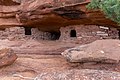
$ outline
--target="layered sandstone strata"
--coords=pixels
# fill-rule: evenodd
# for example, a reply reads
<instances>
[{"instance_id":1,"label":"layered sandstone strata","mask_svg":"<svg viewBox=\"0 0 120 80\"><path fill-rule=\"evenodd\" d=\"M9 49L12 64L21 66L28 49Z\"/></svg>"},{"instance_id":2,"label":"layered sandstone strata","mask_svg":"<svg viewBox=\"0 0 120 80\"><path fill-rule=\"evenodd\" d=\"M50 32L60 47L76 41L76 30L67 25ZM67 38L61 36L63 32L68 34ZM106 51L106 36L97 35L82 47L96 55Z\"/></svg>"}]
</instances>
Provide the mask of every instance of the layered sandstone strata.
<instances>
[{"instance_id":1,"label":"layered sandstone strata","mask_svg":"<svg viewBox=\"0 0 120 80\"><path fill-rule=\"evenodd\" d=\"M39 27L40 30L45 31L50 31L48 32L55 31L59 31L59 28L64 26L73 25L79 24L77 25L83 24L90 25L92 24L97 25L108 26L117 27L118 25L114 22L108 19L106 19L102 12L98 11L90 11L86 9L86 6L89 2L89 0L74 0L76 1L70 0L59 0L61 1L53 0L44 0L44 2L39 0L35 0L35 1L26 2L25 4L21 5L20 13L17 14L19 20L23 25L28 26L35 27Z\"/></svg>"},{"instance_id":2,"label":"layered sandstone strata","mask_svg":"<svg viewBox=\"0 0 120 80\"><path fill-rule=\"evenodd\" d=\"M58 32L60 28L61 27L71 25L81 24L92 25L90 24L106 26L119 27L116 23L108 19L106 19L102 12L98 11L89 11L86 9L86 5L91 1L89 0L54 0L19 0L1 0L0 9L0 28L4 28L12 26L12 27L17 26L34 27L38 27L40 30L45 31L51 32L53 31Z\"/></svg>"},{"instance_id":3,"label":"layered sandstone strata","mask_svg":"<svg viewBox=\"0 0 120 80\"><path fill-rule=\"evenodd\" d=\"M14 26L12 27L16 26L20 26L20 24L17 20L16 18L16 14L18 10L19 5L16 3L15 5L15 2L11 2L11 0L1 0L0 4L1 2L0 7L0 28L4 28Z\"/></svg>"},{"instance_id":4,"label":"layered sandstone strata","mask_svg":"<svg viewBox=\"0 0 120 80\"><path fill-rule=\"evenodd\" d=\"M17 58L17 56L11 48L1 48L0 51L0 68L6 66L11 65L13 62L14 64L14 62Z\"/></svg>"}]
</instances>

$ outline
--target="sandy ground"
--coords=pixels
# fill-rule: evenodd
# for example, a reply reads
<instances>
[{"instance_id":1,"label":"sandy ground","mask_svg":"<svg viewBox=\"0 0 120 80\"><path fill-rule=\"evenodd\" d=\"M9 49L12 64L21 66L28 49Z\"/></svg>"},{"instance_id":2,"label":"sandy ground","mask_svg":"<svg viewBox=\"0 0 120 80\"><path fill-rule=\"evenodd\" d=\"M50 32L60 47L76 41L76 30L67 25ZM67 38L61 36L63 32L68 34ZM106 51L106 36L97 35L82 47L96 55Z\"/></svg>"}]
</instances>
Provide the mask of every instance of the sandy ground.
<instances>
[{"instance_id":1,"label":"sandy ground","mask_svg":"<svg viewBox=\"0 0 120 80\"><path fill-rule=\"evenodd\" d=\"M44 40L46 41L41 40L37 41L38 40L29 40L25 41L25 40L14 41L4 40L0 40L0 47L9 47L13 49L15 53L24 54L43 54L41 55L48 54L53 54L51 55L55 54L59 54L65 50L72 47L78 46L79 44L68 42L69 43L58 41L50 41Z\"/></svg>"},{"instance_id":2,"label":"sandy ground","mask_svg":"<svg viewBox=\"0 0 120 80\"><path fill-rule=\"evenodd\" d=\"M75 66L69 63L60 55L30 55L18 54L18 58L15 63L14 63L10 66L5 67L0 69L0 80L27 80L25 79L20 78L20 76L14 76L17 75L21 75L25 77L35 78L39 73L52 71L56 71L56 70L60 71L64 70L71 69L72 66Z\"/></svg>"},{"instance_id":3,"label":"sandy ground","mask_svg":"<svg viewBox=\"0 0 120 80\"><path fill-rule=\"evenodd\" d=\"M67 59L65 59L61 56L59 51L63 50L66 48L73 47L79 45L79 44L68 43L64 43L56 41L57 42L47 41L42 42L34 41L7 41L9 40L3 41L1 39L0 44L0 46L9 47L13 48L15 51L16 53L17 51L18 58L12 65L4 67L0 69L0 80L34 80L35 77L41 73L46 72L67 70L76 69L93 69L104 70L115 71L120 72L120 63L118 64L106 64L96 63L98 64L90 63L84 63L86 64L80 63L70 63L65 60ZM51 54L49 54L49 52L50 50ZM54 53L54 55L50 55L53 53ZM64 49L62 49L63 47ZM46 54L45 52L46 50Z\"/></svg>"},{"instance_id":4,"label":"sandy ground","mask_svg":"<svg viewBox=\"0 0 120 80\"><path fill-rule=\"evenodd\" d=\"M0 80L31 80L33 77L33 79L38 75L41 73L46 72L57 71L61 71L75 69L96 69L103 70L116 71L120 72L120 64L96 64L88 63L84 64L76 63L69 63L60 55L36 55L32 54L28 55L22 54L17 54L18 56L18 58L12 65L8 66L5 67L0 69Z\"/></svg>"},{"instance_id":5,"label":"sandy ground","mask_svg":"<svg viewBox=\"0 0 120 80\"><path fill-rule=\"evenodd\" d=\"M0 40L0 44L1 48L4 47L9 47L13 49L14 51L18 56L18 58L15 63L10 66L7 66L0 69L0 80L27 80L20 77L20 75L23 76L33 78L31 77L35 78L39 73L57 70L63 70L70 69L70 65L72 65L66 61L66 60L59 54L63 51L68 48L73 47L79 44L67 43L66 43L58 41L40 41L32 40L24 41L26 40L14 41L4 40ZM19 76L14 76L17 75Z\"/></svg>"}]
</instances>

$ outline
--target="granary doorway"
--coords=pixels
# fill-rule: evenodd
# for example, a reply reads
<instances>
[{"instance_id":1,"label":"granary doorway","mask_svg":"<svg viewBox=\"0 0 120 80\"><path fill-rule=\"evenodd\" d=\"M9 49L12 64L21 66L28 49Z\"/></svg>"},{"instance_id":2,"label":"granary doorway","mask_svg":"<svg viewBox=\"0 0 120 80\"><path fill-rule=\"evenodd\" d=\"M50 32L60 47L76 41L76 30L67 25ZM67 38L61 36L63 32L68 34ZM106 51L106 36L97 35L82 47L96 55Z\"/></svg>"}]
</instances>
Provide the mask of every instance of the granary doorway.
<instances>
[{"instance_id":1,"label":"granary doorway","mask_svg":"<svg viewBox=\"0 0 120 80\"><path fill-rule=\"evenodd\" d=\"M76 37L76 30L71 30L70 33L70 37Z\"/></svg>"},{"instance_id":2,"label":"granary doorway","mask_svg":"<svg viewBox=\"0 0 120 80\"><path fill-rule=\"evenodd\" d=\"M118 29L118 34L120 40L120 29Z\"/></svg>"},{"instance_id":3,"label":"granary doorway","mask_svg":"<svg viewBox=\"0 0 120 80\"><path fill-rule=\"evenodd\" d=\"M32 35L31 28L32 27L24 27L25 31L25 35Z\"/></svg>"}]
</instances>

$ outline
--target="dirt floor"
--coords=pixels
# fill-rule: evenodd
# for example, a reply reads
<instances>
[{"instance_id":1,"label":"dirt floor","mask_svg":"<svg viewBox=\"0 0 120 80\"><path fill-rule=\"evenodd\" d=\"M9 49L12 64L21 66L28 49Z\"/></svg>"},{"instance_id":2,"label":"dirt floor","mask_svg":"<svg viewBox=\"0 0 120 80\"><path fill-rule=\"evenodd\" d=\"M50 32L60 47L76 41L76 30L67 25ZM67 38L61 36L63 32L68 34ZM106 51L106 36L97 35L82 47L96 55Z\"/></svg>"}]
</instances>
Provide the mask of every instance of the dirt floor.
<instances>
[{"instance_id":1,"label":"dirt floor","mask_svg":"<svg viewBox=\"0 0 120 80\"><path fill-rule=\"evenodd\" d=\"M29 80L36 77L39 74L45 72L57 71L61 71L75 69L96 69L103 70L116 71L120 72L120 64L99 64L101 63L96 64L88 63L84 64L80 63L69 63L60 55L39 55L29 54L31 55L23 54L18 54L18 58L12 65L8 66L5 67L0 69L0 80Z\"/></svg>"},{"instance_id":2,"label":"dirt floor","mask_svg":"<svg viewBox=\"0 0 120 80\"><path fill-rule=\"evenodd\" d=\"M69 68L71 68L69 63L59 54L66 49L71 48L69 47L73 47L79 44L71 43L65 43L58 41L42 41L30 40L26 41L24 40L14 41L4 40L0 40L0 44L1 48L5 47L9 47L13 49L16 54L18 55L18 59L15 62L15 63L9 66L4 67L0 69L0 80L27 80L22 78L23 77L23 76L32 78L36 77L39 73L59 70L57 71L61 70L71 69ZM20 77L21 75L22 77Z\"/></svg>"},{"instance_id":3,"label":"dirt floor","mask_svg":"<svg viewBox=\"0 0 120 80\"><path fill-rule=\"evenodd\" d=\"M25 80L27 79L23 79L18 76L13 76L17 74L17 75L21 75L25 77L30 77L30 78L34 77L33 78L37 76L39 73L53 71L59 70L63 70L70 69L70 64L64 59L59 55L29 55L21 54L19 55L18 53L18 57L19 57L16 61L15 63L10 66L5 67L1 69L0 70L0 80Z\"/></svg>"},{"instance_id":4,"label":"dirt floor","mask_svg":"<svg viewBox=\"0 0 120 80\"><path fill-rule=\"evenodd\" d=\"M31 40L29 41L10 41L6 40L6 41L1 40L0 42L0 46L9 47L13 48L16 53L17 53L18 57L18 58L12 65L4 67L0 69L0 80L34 80L37 75L44 72L59 71L69 70L74 69L93 69L102 70L115 71L120 72L120 63L118 64L106 64L96 63L98 64L90 63L70 63L66 61L66 59L60 55L61 51L67 48L72 47L79 45L80 44L67 43L63 43L58 41L52 42L54 41L42 41L40 42Z\"/></svg>"},{"instance_id":5,"label":"dirt floor","mask_svg":"<svg viewBox=\"0 0 120 80\"><path fill-rule=\"evenodd\" d=\"M59 54L65 50L69 48L74 47L80 45L78 43L66 42L62 42L58 40L59 41L54 41L42 40L36 41L38 40L26 40L28 41L24 40L21 40L17 41L19 40L14 41L4 40L0 40L0 46L3 47L9 47L13 49L15 53L20 54L36 54L43 55L48 54L46 55L50 54L54 55L55 54Z\"/></svg>"}]
</instances>

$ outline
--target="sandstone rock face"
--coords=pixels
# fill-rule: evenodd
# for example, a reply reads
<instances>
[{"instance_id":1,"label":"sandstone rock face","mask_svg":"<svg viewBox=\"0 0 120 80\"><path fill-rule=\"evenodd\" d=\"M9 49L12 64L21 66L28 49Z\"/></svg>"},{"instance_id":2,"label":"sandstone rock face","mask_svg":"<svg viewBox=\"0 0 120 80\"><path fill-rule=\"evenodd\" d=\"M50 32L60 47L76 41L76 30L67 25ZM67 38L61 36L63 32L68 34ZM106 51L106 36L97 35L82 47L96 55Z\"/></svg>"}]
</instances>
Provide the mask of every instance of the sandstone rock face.
<instances>
[{"instance_id":1,"label":"sandstone rock face","mask_svg":"<svg viewBox=\"0 0 120 80\"><path fill-rule=\"evenodd\" d=\"M19 3L15 2L13 1L15 0L0 0L0 5L4 5L8 6L13 5L19 5Z\"/></svg>"},{"instance_id":2,"label":"sandstone rock face","mask_svg":"<svg viewBox=\"0 0 120 80\"><path fill-rule=\"evenodd\" d=\"M12 49L8 48L2 48L4 49L0 49L0 67L4 67L5 66L10 65L17 59L17 55L15 54L14 53Z\"/></svg>"},{"instance_id":3,"label":"sandstone rock face","mask_svg":"<svg viewBox=\"0 0 120 80\"><path fill-rule=\"evenodd\" d=\"M12 26L19 25L19 23L16 19L16 12L18 11L19 5L15 2L11 0L0 0L0 28L6 26Z\"/></svg>"},{"instance_id":4,"label":"sandstone rock face","mask_svg":"<svg viewBox=\"0 0 120 80\"><path fill-rule=\"evenodd\" d=\"M84 45L70 49L64 51L62 54L69 62L94 62L109 63L118 63L120 59L120 52L119 54L120 48L120 41L118 40L100 40L96 41L92 43L85 45Z\"/></svg>"},{"instance_id":5,"label":"sandstone rock face","mask_svg":"<svg viewBox=\"0 0 120 80\"><path fill-rule=\"evenodd\" d=\"M116 72L105 71L95 70L91 70L85 69L87 70L71 70L60 72L55 72L47 73L43 73L36 77L37 80L120 80L120 73Z\"/></svg>"},{"instance_id":6,"label":"sandstone rock face","mask_svg":"<svg viewBox=\"0 0 120 80\"><path fill-rule=\"evenodd\" d=\"M9 27L13 27L22 25L21 24L21 22L20 24L16 18L16 13L18 10L19 6L17 5L10 6L6 6L0 5L0 30L2 28L3 29Z\"/></svg>"},{"instance_id":7,"label":"sandstone rock face","mask_svg":"<svg viewBox=\"0 0 120 80\"><path fill-rule=\"evenodd\" d=\"M98 11L89 11L86 9L86 5L91 1L87 0L1 0L0 3L0 28L12 27L19 26L33 27L37 27L41 30L44 31L49 31L49 32L53 31L58 32L60 28L61 27L71 25L79 25L83 24L90 25L101 25L106 26L119 27L116 23L110 20L105 18L102 12Z\"/></svg>"},{"instance_id":8,"label":"sandstone rock face","mask_svg":"<svg viewBox=\"0 0 120 80\"><path fill-rule=\"evenodd\" d=\"M106 19L103 13L99 11L89 11L86 9L86 5L91 1L87 0L70 0L35 0L31 1L26 1L25 3L21 4L19 12L15 15L17 15L17 20L21 22L22 24L23 25L33 27L39 27L40 30L45 31L50 31L48 32L55 31L59 31L60 27L71 25L79 25L83 24L90 25L96 24L94 25L112 26L116 27L117 25L116 23L108 19Z\"/></svg>"}]
</instances>

